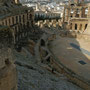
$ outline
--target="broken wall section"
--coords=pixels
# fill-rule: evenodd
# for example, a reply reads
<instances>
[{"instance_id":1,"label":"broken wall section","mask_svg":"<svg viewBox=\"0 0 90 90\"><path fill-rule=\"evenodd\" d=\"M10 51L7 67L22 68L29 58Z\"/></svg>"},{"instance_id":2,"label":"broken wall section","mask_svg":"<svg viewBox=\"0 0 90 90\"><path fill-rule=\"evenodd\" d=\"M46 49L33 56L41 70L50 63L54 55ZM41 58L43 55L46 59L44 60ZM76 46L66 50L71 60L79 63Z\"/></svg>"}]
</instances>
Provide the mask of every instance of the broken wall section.
<instances>
[{"instance_id":1,"label":"broken wall section","mask_svg":"<svg viewBox=\"0 0 90 90\"><path fill-rule=\"evenodd\" d=\"M13 56L12 52L13 48L13 38L12 29L11 31L8 27L2 26L0 26L0 90L17 90L17 79L16 68L14 64Z\"/></svg>"}]
</instances>

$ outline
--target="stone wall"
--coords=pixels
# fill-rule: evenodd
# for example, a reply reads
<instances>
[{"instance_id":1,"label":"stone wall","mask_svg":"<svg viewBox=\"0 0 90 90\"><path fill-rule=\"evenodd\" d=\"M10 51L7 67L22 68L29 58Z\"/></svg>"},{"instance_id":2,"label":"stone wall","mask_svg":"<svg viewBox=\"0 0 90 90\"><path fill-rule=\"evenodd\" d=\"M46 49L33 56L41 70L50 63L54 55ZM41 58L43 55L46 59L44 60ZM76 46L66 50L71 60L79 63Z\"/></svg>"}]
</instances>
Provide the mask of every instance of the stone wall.
<instances>
[{"instance_id":1,"label":"stone wall","mask_svg":"<svg viewBox=\"0 0 90 90\"><path fill-rule=\"evenodd\" d=\"M61 28L62 24L61 19L55 20L57 19L53 19L51 20L41 20L35 23L35 24L41 28L46 27L44 26L51 27L55 27L60 26Z\"/></svg>"},{"instance_id":2,"label":"stone wall","mask_svg":"<svg viewBox=\"0 0 90 90\"><path fill-rule=\"evenodd\" d=\"M39 57L38 56L39 60L38 58L39 62L46 64L51 68L51 72L53 73L57 71L58 72L64 74L66 76L67 76L68 79L75 84L86 90L90 90L90 86L88 81L87 83L87 80L85 80L82 78L76 73L75 73L67 68L66 66L59 62L58 63L57 57L55 57L53 53L50 49L51 47L49 43L50 41L55 39L55 35L50 35L52 36L48 35L43 35L43 36L40 40L38 46L39 48L38 49L39 53L38 51L39 55L38 53Z\"/></svg>"},{"instance_id":3,"label":"stone wall","mask_svg":"<svg viewBox=\"0 0 90 90\"><path fill-rule=\"evenodd\" d=\"M65 29L70 30L81 31L82 32L86 30L87 30L88 25L88 21L90 17L90 5L87 5L87 4L83 2L83 4L79 3L80 4L76 4L75 1L72 5L69 1L69 4L65 6L64 11L63 18L62 19L64 26ZM88 12L85 11L89 10L88 11Z\"/></svg>"},{"instance_id":4,"label":"stone wall","mask_svg":"<svg viewBox=\"0 0 90 90\"><path fill-rule=\"evenodd\" d=\"M70 28L68 29L72 30L81 31L82 32L87 29L88 23L88 19L82 19L84 18L80 19L74 19L70 20Z\"/></svg>"},{"instance_id":5,"label":"stone wall","mask_svg":"<svg viewBox=\"0 0 90 90\"><path fill-rule=\"evenodd\" d=\"M28 9L30 10L26 10L21 13L16 13L18 14L8 16L4 18L0 19L0 25L4 26L8 26L9 27L13 30L14 34L14 40L15 48L20 48L23 44L24 41L25 43L27 39L32 31L30 28L34 26L34 13L33 9Z\"/></svg>"},{"instance_id":6,"label":"stone wall","mask_svg":"<svg viewBox=\"0 0 90 90\"><path fill-rule=\"evenodd\" d=\"M14 60L12 51L13 49L13 34L11 29L10 31L10 28L2 26L0 26L0 90L17 90L17 75L16 68L14 64Z\"/></svg>"}]
</instances>

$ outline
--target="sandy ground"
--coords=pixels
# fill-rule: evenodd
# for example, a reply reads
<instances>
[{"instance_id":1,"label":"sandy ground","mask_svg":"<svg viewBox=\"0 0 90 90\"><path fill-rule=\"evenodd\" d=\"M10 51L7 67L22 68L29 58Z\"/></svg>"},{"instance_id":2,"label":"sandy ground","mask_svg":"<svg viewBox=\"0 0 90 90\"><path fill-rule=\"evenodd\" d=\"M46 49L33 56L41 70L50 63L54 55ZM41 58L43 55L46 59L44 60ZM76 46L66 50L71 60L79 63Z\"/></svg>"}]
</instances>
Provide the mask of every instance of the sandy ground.
<instances>
[{"instance_id":1,"label":"sandy ground","mask_svg":"<svg viewBox=\"0 0 90 90\"><path fill-rule=\"evenodd\" d=\"M61 74L60 77L58 77L53 74L47 70L43 68L42 68L40 64L39 65L36 63L37 59L30 54L26 49L23 49L21 53L19 53L15 51L14 52L16 62L18 74L18 90L82 90L82 89L75 85L70 82L69 81L65 76Z\"/></svg>"}]
</instances>

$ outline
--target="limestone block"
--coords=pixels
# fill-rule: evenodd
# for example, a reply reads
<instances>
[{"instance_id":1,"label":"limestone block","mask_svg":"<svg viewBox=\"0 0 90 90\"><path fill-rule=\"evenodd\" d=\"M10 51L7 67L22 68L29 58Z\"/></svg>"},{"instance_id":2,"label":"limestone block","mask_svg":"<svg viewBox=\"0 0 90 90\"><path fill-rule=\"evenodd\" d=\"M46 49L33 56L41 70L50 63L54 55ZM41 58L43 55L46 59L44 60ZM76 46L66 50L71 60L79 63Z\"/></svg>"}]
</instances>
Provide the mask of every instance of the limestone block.
<instances>
[{"instance_id":1,"label":"limestone block","mask_svg":"<svg viewBox=\"0 0 90 90\"><path fill-rule=\"evenodd\" d=\"M0 70L0 90L17 90L17 82L16 73L16 69L14 64L12 64L10 65L5 67L4 69Z\"/></svg>"}]
</instances>

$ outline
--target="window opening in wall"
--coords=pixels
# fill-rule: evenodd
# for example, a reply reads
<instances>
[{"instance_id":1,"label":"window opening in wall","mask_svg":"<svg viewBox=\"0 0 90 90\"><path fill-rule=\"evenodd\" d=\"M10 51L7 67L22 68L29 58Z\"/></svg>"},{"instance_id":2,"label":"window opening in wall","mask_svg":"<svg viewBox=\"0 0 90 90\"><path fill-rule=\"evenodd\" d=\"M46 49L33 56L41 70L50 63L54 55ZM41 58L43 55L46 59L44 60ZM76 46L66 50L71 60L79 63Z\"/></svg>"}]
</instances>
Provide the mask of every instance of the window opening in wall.
<instances>
[{"instance_id":1,"label":"window opening in wall","mask_svg":"<svg viewBox=\"0 0 90 90\"><path fill-rule=\"evenodd\" d=\"M75 30L77 30L77 24L75 24Z\"/></svg>"}]
</instances>

